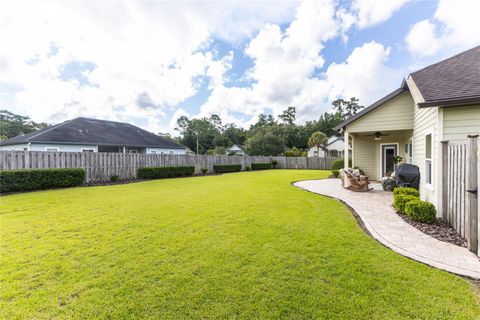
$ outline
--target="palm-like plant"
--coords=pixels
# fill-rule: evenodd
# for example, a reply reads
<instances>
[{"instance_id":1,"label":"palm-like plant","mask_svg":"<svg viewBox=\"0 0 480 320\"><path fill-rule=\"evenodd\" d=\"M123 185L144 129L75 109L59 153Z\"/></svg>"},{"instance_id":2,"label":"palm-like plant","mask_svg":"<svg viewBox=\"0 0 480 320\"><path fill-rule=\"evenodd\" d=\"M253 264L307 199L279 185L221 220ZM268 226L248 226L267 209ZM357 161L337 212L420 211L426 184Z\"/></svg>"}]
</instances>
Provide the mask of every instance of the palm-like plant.
<instances>
[{"instance_id":1,"label":"palm-like plant","mask_svg":"<svg viewBox=\"0 0 480 320\"><path fill-rule=\"evenodd\" d=\"M308 143L309 147L315 147L319 148L323 146L324 147L327 143L328 139L325 133L318 131L319 132L314 132L310 137ZM326 153L325 151L325 155L326 157Z\"/></svg>"}]
</instances>

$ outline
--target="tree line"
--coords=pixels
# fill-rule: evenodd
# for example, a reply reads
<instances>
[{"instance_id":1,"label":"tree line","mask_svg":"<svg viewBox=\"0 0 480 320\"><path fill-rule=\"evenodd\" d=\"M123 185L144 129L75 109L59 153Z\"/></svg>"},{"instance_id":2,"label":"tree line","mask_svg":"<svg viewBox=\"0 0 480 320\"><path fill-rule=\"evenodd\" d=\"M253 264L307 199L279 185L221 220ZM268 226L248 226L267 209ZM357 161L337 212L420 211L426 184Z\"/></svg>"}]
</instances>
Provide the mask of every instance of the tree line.
<instances>
[{"instance_id":1,"label":"tree line","mask_svg":"<svg viewBox=\"0 0 480 320\"><path fill-rule=\"evenodd\" d=\"M316 120L309 121L301 125L296 125L296 107L290 106L276 117L272 115L260 114L256 122L247 129L241 128L232 123L223 124L221 118L214 114L209 117L188 119L185 115L177 119L177 127L180 136L173 138L178 142L200 154L223 155L227 154L228 148L235 144L244 147L247 154L252 155L268 155L304 156L308 147L325 145L328 137L339 135L334 127L364 108L356 97L349 100L339 99L332 102L333 111L324 113ZM15 114L7 110L0 110L0 141L16 136L29 133L47 127L47 123L39 123L32 121L29 117Z\"/></svg>"},{"instance_id":2,"label":"tree line","mask_svg":"<svg viewBox=\"0 0 480 320\"><path fill-rule=\"evenodd\" d=\"M0 110L0 141L8 139L19 135L26 134L39 130L48 126L46 122L38 123L33 121L27 116L18 115L11 112L7 110Z\"/></svg>"},{"instance_id":3,"label":"tree line","mask_svg":"<svg viewBox=\"0 0 480 320\"><path fill-rule=\"evenodd\" d=\"M292 106L289 107L276 117L270 115L260 114L256 123L252 125L247 129L240 128L232 123L223 124L221 118L215 114L208 117L190 119L184 115L177 120L177 130L180 134L175 139L180 143L201 154L207 154L226 155L229 147L235 144L245 147L246 153L250 155L271 155L304 156L308 147L325 145L328 138L339 134L334 128L346 119L352 116L365 107L359 105L359 100L353 97L349 100L339 99L332 102L333 112L325 112L316 120L308 121L304 124L300 125L295 124L296 116L296 108Z\"/></svg>"}]
</instances>

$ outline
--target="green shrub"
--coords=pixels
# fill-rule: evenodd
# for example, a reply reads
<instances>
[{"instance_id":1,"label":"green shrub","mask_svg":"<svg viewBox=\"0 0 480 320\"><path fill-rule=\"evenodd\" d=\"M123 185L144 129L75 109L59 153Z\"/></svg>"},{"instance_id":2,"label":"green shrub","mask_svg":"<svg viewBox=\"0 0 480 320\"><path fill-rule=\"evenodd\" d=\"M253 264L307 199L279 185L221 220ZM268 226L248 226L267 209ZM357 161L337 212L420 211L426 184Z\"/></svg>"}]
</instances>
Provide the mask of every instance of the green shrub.
<instances>
[{"instance_id":1,"label":"green shrub","mask_svg":"<svg viewBox=\"0 0 480 320\"><path fill-rule=\"evenodd\" d=\"M258 163L252 163L251 167L253 171L254 170L261 170L272 169L272 163L268 162L260 162Z\"/></svg>"},{"instance_id":2,"label":"green shrub","mask_svg":"<svg viewBox=\"0 0 480 320\"><path fill-rule=\"evenodd\" d=\"M272 160L271 163L273 168L276 169L274 168L278 165L278 161L276 160Z\"/></svg>"},{"instance_id":3,"label":"green shrub","mask_svg":"<svg viewBox=\"0 0 480 320\"><path fill-rule=\"evenodd\" d=\"M338 178L339 176L339 170L331 170L332 174L332 175L334 178Z\"/></svg>"},{"instance_id":4,"label":"green shrub","mask_svg":"<svg viewBox=\"0 0 480 320\"><path fill-rule=\"evenodd\" d=\"M412 219L419 222L432 223L436 221L436 210L433 204L428 202L417 199L418 200L413 200L406 203L405 208L405 213Z\"/></svg>"},{"instance_id":5,"label":"green shrub","mask_svg":"<svg viewBox=\"0 0 480 320\"><path fill-rule=\"evenodd\" d=\"M201 168L201 171L204 176L208 171L208 168Z\"/></svg>"},{"instance_id":6,"label":"green shrub","mask_svg":"<svg viewBox=\"0 0 480 320\"><path fill-rule=\"evenodd\" d=\"M398 195L402 194L405 195L410 195L414 196L419 197L420 195L418 190L414 188L404 187L396 187L393 192L395 196Z\"/></svg>"},{"instance_id":7,"label":"green shrub","mask_svg":"<svg viewBox=\"0 0 480 320\"><path fill-rule=\"evenodd\" d=\"M110 177L110 181L113 182L115 182L119 180L119 176L117 175L111 175Z\"/></svg>"},{"instance_id":8,"label":"green shrub","mask_svg":"<svg viewBox=\"0 0 480 320\"><path fill-rule=\"evenodd\" d=\"M250 166L246 166L245 169L247 171L251 171L251 167Z\"/></svg>"},{"instance_id":9,"label":"green shrub","mask_svg":"<svg viewBox=\"0 0 480 320\"><path fill-rule=\"evenodd\" d=\"M340 170L344 168L344 159L342 158L343 159L338 159L332 162L331 169L334 170ZM351 167L352 166L352 162L353 161L349 160L349 166L347 167Z\"/></svg>"},{"instance_id":10,"label":"green shrub","mask_svg":"<svg viewBox=\"0 0 480 320\"><path fill-rule=\"evenodd\" d=\"M85 170L78 168L63 168L61 169L38 169L18 170L0 171L0 193L23 191L37 190L53 188L63 188L82 185L85 181Z\"/></svg>"},{"instance_id":11,"label":"green shrub","mask_svg":"<svg viewBox=\"0 0 480 320\"><path fill-rule=\"evenodd\" d=\"M234 164L220 164L216 165L213 165L213 168L216 173L223 173L234 172L238 172L241 170L241 166L239 163L238 165Z\"/></svg>"},{"instance_id":12,"label":"green shrub","mask_svg":"<svg viewBox=\"0 0 480 320\"><path fill-rule=\"evenodd\" d=\"M418 197L410 195L403 194L399 194L399 195L394 196L394 207L397 211L401 213L405 213L405 205L409 202L414 200L418 200Z\"/></svg>"},{"instance_id":13,"label":"green shrub","mask_svg":"<svg viewBox=\"0 0 480 320\"><path fill-rule=\"evenodd\" d=\"M174 167L146 167L138 168L137 173L137 177L140 179L154 179L174 177L189 176L193 175L195 168L194 166L178 166Z\"/></svg>"}]
</instances>

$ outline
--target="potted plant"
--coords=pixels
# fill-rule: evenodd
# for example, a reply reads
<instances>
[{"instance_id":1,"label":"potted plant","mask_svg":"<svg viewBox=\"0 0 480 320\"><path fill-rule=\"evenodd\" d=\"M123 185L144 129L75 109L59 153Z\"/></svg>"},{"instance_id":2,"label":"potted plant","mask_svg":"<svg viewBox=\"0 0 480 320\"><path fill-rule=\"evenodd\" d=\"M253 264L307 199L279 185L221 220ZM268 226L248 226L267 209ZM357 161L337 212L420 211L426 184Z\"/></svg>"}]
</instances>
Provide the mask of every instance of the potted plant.
<instances>
[{"instance_id":1,"label":"potted plant","mask_svg":"<svg viewBox=\"0 0 480 320\"><path fill-rule=\"evenodd\" d=\"M393 157L393 159L394 167L396 168L400 162L401 163L403 160L404 159L400 156L397 156Z\"/></svg>"}]
</instances>

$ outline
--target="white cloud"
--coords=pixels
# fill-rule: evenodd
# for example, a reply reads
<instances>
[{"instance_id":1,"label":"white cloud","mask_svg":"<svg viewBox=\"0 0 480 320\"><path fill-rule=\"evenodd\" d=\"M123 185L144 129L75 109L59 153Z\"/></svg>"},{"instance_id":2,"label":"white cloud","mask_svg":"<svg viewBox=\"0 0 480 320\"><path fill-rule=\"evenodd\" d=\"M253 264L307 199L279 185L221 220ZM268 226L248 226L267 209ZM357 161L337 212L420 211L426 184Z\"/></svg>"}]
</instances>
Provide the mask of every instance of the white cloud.
<instances>
[{"instance_id":1,"label":"white cloud","mask_svg":"<svg viewBox=\"0 0 480 320\"><path fill-rule=\"evenodd\" d=\"M324 60L321 54L325 42L333 38L344 35L346 19L338 14L344 11L336 11L332 1L306 1L301 4L293 21L284 32L278 25L270 24L261 30L248 44L245 53L253 60L254 65L248 72L248 76L254 82L248 87L226 87L222 85L215 87L207 101L201 108L200 116L215 113L226 119L232 118L235 113L242 113L250 117L237 122L245 126L256 120L259 113L268 112L279 114L288 106L292 105L296 107L299 121L315 118L330 108L330 101L339 96L355 96L360 98L362 103L369 103L382 96L395 87L394 81L400 81L399 77L385 66L390 52L390 48L385 48L380 44L372 42L355 49L344 63L330 65L324 74L319 74L319 70L324 69Z\"/></svg>"},{"instance_id":2,"label":"white cloud","mask_svg":"<svg viewBox=\"0 0 480 320\"><path fill-rule=\"evenodd\" d=\"M2 43L0 50L0 73L2 83L20 88L15 94L15 105L12 110L31 116L36 120L54 122L79 115L124 120L139 118L148 119L149 127L159 125L167 109L198 93L201 79L206 77L212 87L223 81L227 70L231 67L232 53L220 57L208 48L213 35L231 41L239 41L259 29L268 21L282 23L292 18L296 2L241 3L237 2L211 3L186 3L115 1L81 2L45 1L10 1L1 5L0 12L0 36ZM62 79L62 71L73 61L92 62L94 70L80 70L88 80L88 85L83 85L74 79ZM243 13L249 13L248 19ZM163 130L157 126L156 131Z\"/></svg>"},{"instance_id":3,"label":"white cloud","mask_svg":"<svg viewBox=\"0 0 480 320\"><path fill-rule=\"evenodd\" d=\"M199 115L219 114L225 122L233 122L243 126L251 124L260 113L270 112L278 114L289 105L296 105L300 121L315 118L330 107L330 100L335 97L357 95L364 104L382 91L391 79L391 71L384 66L390 51L379 44L372 43L357 48L344 63L325 66L322 50L328 41L340 37L347 41L347 32L356 21L359 27L374 24L385 20L406 1L383 1L374 6L371 2L357 1L357 8L349 11L335 0L278 1L242 2L233 1L215 2L160 2L152 1L134 2L126 1L72 2L54 1L36 2L9 2L0 7L0 62L1 82L19 90L13 91L15 104L12 111L31 116L38 121L58 122L79 115L125 121L138 121L154 132L173 132L177 117L189 114L183 109L174 110L171 119L164 119L173 112L172 108L198 93L205 83L211 92L206 103L200 107ZM234 47L247 41L245 55L252 60L253 66L243 77L252 83L246 87L230 87L227 72L232 69L235 58L231 51L222 56L211 46L215 38L232 42ZM77 76L64 77L71 63L90 62L92 68L76 70Z\"/></svg>"},{"instance_id":4,"label":"white cloud","mask_svg":"<svg viewBox=\"0 0 480 320\"><path fill-rule=\"evenodd\" d=\"M388 60L390 52L390 48L384 48L384 46L375 42L370 42L354 49L344 63L330 65L326 73L326 81L331 85L330 98L332 99L337 96L352 97L357 97L361 98L363 104L368 104L378 99L399 85L399 75L385 65Z\"/></svg>"},{"instance_id":5,"label":"white cloud","mask_svg":"<svg viewBox=\"0 0 480 320\"><path fill-rule=\"evenodd\" d=\"M386 21L397 11L410 0L352 0L353 11L356 12L357 19L357 25L361 28L372 26Z\"/></svg>"},{"instance_id":6,"label":"white cloud","mask_svg":"<svg viewBox=\"0 0 480 320\"><path fill-rule=\"evenodd\" d=\"M480 44L480 21L478 18L478 12L480 12L480 1L476 0L440 0L437 8L432 18L428 20L423 20L413 25L406 37L407 47L412 54L417 57L422 58L436 55L447 56L451 54L474 46Z\"/></svg>"},{"instance_id":7,"label":"white cloud","mask_svg":"<svg viewBox=\"0 0 480 320\"><path fill-rule=\"evenodd\" d=\"M439 40L436 35L436 26L428 20L422 20L414 25L409 32L406 38L407 45L410 52L416 55L431 55L437 52L440 46Z\"/></svg>"}]
</instances>

